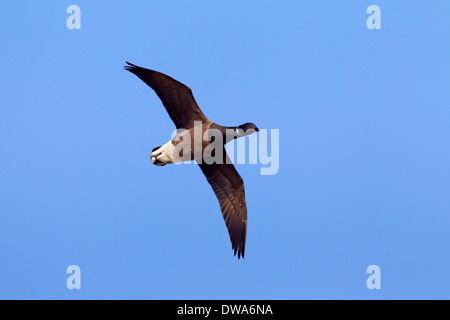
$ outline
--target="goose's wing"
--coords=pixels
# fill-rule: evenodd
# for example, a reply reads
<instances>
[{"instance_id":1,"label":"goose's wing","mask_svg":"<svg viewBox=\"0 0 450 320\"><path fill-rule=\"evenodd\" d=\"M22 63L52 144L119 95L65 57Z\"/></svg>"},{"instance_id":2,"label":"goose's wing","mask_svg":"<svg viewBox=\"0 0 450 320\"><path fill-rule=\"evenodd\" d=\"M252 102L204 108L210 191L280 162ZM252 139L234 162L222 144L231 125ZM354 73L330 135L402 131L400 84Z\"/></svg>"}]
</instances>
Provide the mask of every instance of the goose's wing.
<instances>
[{"instance_id":1,"label":"goose's wing","mask_svg":"<svg viewBox=\"0 0 450 320\"><path fill-rule=\"evenodd\" d=\"M223 149L224 157L224 162L221 164L216 163L208 164L204 162L199 165L202 171L213 190L219 202L220 206L229 234L234 254L244 258L247 227L247 210L245 198L245 192L243 180L227 156L225 149Z\"/></svg>"},{"instance_id":2,"label":"goose's wing","mask_svg":"<svg viewBox=\"0 0 450 320\"><path fill-rule=\"evenodd\" d=\"M128 66L125 66L125 69L133 73L154 90L162 102L177 129L187 129L193 127L195 121L200 121L205 122L209 120L207 118L203 113L197 104L189 87L178 81L162 73L137 66L127 62Z\"/></svg>"}]
</instances>

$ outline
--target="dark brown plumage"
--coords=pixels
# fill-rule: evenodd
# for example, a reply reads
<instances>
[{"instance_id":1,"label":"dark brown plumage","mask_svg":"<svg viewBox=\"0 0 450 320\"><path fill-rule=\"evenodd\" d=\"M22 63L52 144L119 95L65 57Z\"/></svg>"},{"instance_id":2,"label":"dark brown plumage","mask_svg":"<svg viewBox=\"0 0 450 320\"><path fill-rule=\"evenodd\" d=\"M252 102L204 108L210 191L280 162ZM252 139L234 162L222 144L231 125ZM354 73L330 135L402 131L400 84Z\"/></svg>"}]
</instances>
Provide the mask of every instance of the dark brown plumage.
<instances>
[{"instance_id":1,"label":"dark brown plumage","mask_svg":"<svg viewBox=\"0 0 450 320\"><path fill-rule=\"evenodd\" d=\"M139 67L128 62L126 63L130 66L125 66L125 69L133 73L137 76L150 87L152 88L161 100L177 129L188 129L193 127L193 121L200 121L207 122L208 120L197 104L189 87L165 74L155 71Z\"/></svg>"},{"instance_id":2,"label":"dark brown plumage","mask_svg":"<svg viewBox=\"0 0 450 320\"><path fill-rule=\"evenodd\" d=\"M225 150L222 150L225 158L223 163L219 164L215 163L209 165L205 163L198 164L207 179L218 199L222 213L224 219L227 227L235 256L238 253L238 258L244 257L247 226L247 210L245 198L245 192L243 180L234 166L229 160Z\"/></svg>"},{"instance_id":3,"label":"dark brown plumage","mask_svg":"<svg viewBox=\"0 0 450 320\"><path fill-rule=\"evenodd\" d=\"M203 161L197 161L199 166L213 190L219 202L222 213L227 227L234 252L239 257L244 257L247 227L247 210L245 198L245 192L243 180L229 159L224 148L223 153L224 161L221 163L216 163L208 164ZM194 121L202 121L202 132L212 127L219 129L225 135L226 129L234 129L249 130L260 131L254 124L249 123L236 127L225 127L217 125L208 119L203 113L194 99L191 89L182 83L162 73L136 66L128 62L125 69L135 74L150 87L153 89L161 100L177 129L193 130L194 125ZM157 158L154 163L158 165L162 165ZM224 143L230 139L226 138Z\"/></svg>"}]
</instances>

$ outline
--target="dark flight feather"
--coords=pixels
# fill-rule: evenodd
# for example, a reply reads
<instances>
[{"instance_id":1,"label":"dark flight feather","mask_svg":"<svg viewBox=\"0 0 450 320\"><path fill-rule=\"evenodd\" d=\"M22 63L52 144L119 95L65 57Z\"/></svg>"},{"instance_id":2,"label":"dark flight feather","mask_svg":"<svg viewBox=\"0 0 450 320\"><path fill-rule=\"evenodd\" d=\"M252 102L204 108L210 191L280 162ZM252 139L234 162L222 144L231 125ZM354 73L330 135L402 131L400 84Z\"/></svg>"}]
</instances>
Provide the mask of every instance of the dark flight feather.
<instances>
[{"instance_id":1,"label":"dark flight feather","mask_svg":"<svg viewBox=\"0 0 450 320\"><path fill-rule=\"evenodd\" d=\"M224 160L222 164L215 163L209 164L203 162L198 164L213 190L219 202L223 217L225 221L235 255L244 258L247 227L247 210L245 198L245 192L243 180L229 159L224 148Z\"/></svg>"},{"instance_id":2,"label":"dark flight feather","mask_svg":"<svg viewBox=\"0 0 450 320\"><path fill-rule=\"evenodd\" d=\"M137 76L150 87L152 88L161 100L169 115L177 129L187 129L193 127L194 121L198 121L207 122L208 120L197 104L189 87L178 81L162 73L137 66L127 62L129 66L125 66L125 69L133 73Z\"/></svg>"}]
</instances>

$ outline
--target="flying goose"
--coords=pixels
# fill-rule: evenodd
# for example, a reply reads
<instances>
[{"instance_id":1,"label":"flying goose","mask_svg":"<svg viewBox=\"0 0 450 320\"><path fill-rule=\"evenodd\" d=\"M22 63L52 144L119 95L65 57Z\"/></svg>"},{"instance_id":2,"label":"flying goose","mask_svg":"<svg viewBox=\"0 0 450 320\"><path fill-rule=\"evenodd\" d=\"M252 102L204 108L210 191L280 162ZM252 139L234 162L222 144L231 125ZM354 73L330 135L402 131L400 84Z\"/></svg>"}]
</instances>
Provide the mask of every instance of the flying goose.
<instances>
[{"instance_id":1,"label":"flying goose","mask_svg":"<svg viewBox=\"0 0 450 320\"><path fill-rule=\"evenodd\" d=\"M192 140L184 142L192 147L187 159L196 161L212 188L219 202L223 217L225 221L235 255L244 258L247 226L247 211L244 186L243 180L230 160L225 150L224 145L233 139L251 134L260 130L252 123L248 123L235 127L228 127L217 125L206 117L197 104L189 87L178 81L162 73L140 67L127 62L125 69L133 73L154 90L162 102L179 133L163 146L154 148L150 156L153 164L160 166L181 161L175 157L177 145L186 138ZM221 144L217 151L223 155L217 155L220 161L212 162L205 158L204 153L208 147L214 142L215 138L207 139L201 142L201 150L195 148L192 134L195 135L195 130L201 130L202 135L212 129L222 135ZM211 156L216 155L212 151Z\"/></svg>"}]
</instances>

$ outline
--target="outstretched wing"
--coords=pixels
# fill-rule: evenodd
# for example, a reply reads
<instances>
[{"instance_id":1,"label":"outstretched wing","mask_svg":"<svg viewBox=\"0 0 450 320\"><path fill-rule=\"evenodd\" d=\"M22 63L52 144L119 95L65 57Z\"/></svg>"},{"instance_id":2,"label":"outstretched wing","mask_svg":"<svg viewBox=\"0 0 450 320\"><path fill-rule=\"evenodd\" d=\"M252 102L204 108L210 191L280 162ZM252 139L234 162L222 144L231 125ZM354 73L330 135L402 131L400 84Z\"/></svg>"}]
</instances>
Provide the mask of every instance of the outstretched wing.
<instances>
[{"instance_id":1,"label":"outstretched wing","mask_svg":"<svg viewBox=\"0 0 450 320\"><path fill-rule=\"evenodd\" d=\"M199 166L206 177L214 192L219 202L222 213L227 227L235 256L237 252L239 259L241 255L244 259L247 225L247 210L245 198L245 192L243 180L229 159L224 148L224 162L221 164L215 163L211 164L207 164L203 161Z\"/></svg>"},{"instance_id":2,"label":"outstretched wing","mask_svg":"<svg viewBox=\"0 0 450 320\"><path fill-rule=\"evenodd\" d=\"M207 118L203 113L197 104L189 87L178 81L162 73L137 66L127 62L128 66L125 66L125 69L133 73L153 89L161 100L177 129L184 129L193 127L194 121L200 121L205 122L209 120Z\"/></svg>"}]
</instances>

